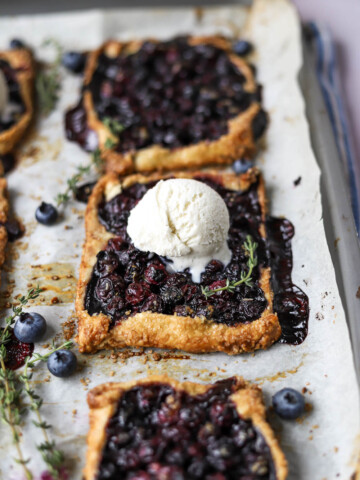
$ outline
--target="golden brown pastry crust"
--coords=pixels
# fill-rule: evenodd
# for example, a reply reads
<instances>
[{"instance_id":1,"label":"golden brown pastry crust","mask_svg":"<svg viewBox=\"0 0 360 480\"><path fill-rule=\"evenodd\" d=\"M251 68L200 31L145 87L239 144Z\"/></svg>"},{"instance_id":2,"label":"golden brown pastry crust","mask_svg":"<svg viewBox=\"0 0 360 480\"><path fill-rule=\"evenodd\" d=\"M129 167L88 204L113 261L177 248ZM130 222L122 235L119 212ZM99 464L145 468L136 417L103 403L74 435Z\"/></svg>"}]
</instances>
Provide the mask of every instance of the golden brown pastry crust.
<instances>
[{"instance_id":1,"label":"golden brown pastry crust","mask_svg":"<svg viewBox=\"0 0 360 480\"><path fill-rule=\"evenodd\" d=\"M0 134L0 153L1 155L9 152L13 150L15 146L23 136L32 119L34 110L33 101L33 90L35 71L33 57L31 53L28 49L16 49L8 51L0 52L0 58L6 61L16 72L17 81L19 85L20 91L25 107L25 111L13 126Z\"/></svg>"},{"instance_id":2,"label":"golden brown pastry crust","mask_svg":"<svg viewBox=\"0 0 360 480\"><path fill-rule=\"evenodd\" d=\"M146 347L173 348L196 353L222 351L232 355L269 347L280 337L281 330L277 315L273 311L273 294L270 283L270 268L261 269L260 286L264 292L268 305L259 319L248 323L230 327L224 324L216 323L201 317L188 317L148 312L138 313L127 318L119 324L110 329L111 319L102 313L91 315L83 308L87 285L91 277L97 253L104 248L108 240L116 235L106 231L105 227L98 220L98 206L106 193L120 184L125 187L138 182L143 183L170 176L180 178L191 178L199 174L203 175L207 173L220 178L225 187L243 191L259 179L258 190L259 200L262 210L263 221L265 221L265 194L263 181L258 169L253 169L242 175L212 170L197 172L179 172L162 175L157 173L147 176L136 174L121 179L115 174L108 174L101 178L95 187L90 197L85 216L86 238L81 262L76 301L76 310L78 321L78 343L81 352L94 352L100 349L130 346ZM262 223L260 234L266 236L265 228Z\"/></svg>"},{"instance_id":3,"label":"golden brown pastry crust","mask_svg":"<svg viewBox=\"0 0 360 480\"><path fill-rule=\"evenodd\" d=\"M152 383L166 383L178 391L184 391L190 395L198 395L204 393L214 386L189 382L179 382L164 375L155 375L139 380L120 383L107 383L97 386L89 392L88 396L90 428L87 437L87 445L86 464L83 472L84 480L95 480L102 452L106 439L105 429L108 421L114 413L121 395L126 391L137 385ZM238 413L244 418L252 421L253 425L260 431L270 449L274 464L277 480L285 480L288 472L287 462L270 426L266 420L266 412L260 387L245 382L241 377L236 377L237 381L234 393L230 397L235 404Z\"/></svg>"},{"instance_id":4,"label":"golden brown pastry crust","mask_svg":"<svg viewBox=\"0 0 360 480\"><path fill-rule=\"evenodd\" d=\"M6 179L0 177L0 270L5 260L5 251L7 243L8 237L6 229L4 225L8 218L9 205L7 189L7 184ZM0 284L1 282L1 276L0 278Z\"/></svg>"},{"instance_id":5,"label":"golden brown pastry crust","mask_svg":"<svg viewBox=\"0 0 360 480\"><path fill-rule=\"evenodd\" d=\"M170 170L186 168L197 168L205 165L214 164L222 165L229 164L242 157L250 158L255 154L256 146L253 136L251 124L261 107L258 102L252 102L248 109L228 121L228 133L215 140L203 141L196 144L174 149L170 149L156 144L143 149L122 153L116 152L114 148L110 149L105 146L106 140L110 138L116 143L118 139L111 132L99 119L94 108L91 92L87 90L84 94L83 101L89 127L98 133L99 145L108 172L116 172L120 174L129 173L133 171L145 172ZM211 44L226 51L231 61L239 67L246 79L244 87L247 92L256 92L257 87L251 67L245 60L233 53L230 40L220 36L205 36L203 37L189 37L189 42L194 45L202 43ZM84 86L88 85L96 68L99 56L104 53L108 56L117 57L121 52L132 53L138 50L143 42L137 41L124 42L108 41L89 55L84 77Z\"/></svg>"}]
</instances>

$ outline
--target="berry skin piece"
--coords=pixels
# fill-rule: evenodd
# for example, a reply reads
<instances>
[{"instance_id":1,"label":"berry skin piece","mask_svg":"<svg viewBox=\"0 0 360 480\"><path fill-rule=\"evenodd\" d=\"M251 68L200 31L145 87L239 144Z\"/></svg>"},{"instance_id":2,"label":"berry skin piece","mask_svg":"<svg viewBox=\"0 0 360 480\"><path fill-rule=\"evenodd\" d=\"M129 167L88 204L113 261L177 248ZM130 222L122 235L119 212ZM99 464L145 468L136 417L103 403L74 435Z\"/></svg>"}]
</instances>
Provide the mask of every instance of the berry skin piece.
<instances>
[{"instance_id":1,"label":"berry skin piece","mask_svg":"<svg viewBox=\"0 0 360 480\"><path fill-rule=\"evenodd\" d=\"M13 49L18 49L25 48L25 45L23 41L19 39L15 38L10 41L10 48Z\"/></svg>"},{"instance_id":2,"label":"berry skin piece","mask_svg":"<svg viewBox=\"0 0 360 480\"><path fill-rule=\"evenodd\" d=\"M237 55L242 56L248 55L253 49L253 47L251 43L247 41L243 40L237 40L233 45L233 50Z\"/></svg>"},{"instance_id":3,"label":"berry skin piece","mask_svg":"<svg viewBox=\"0 0 360 480\"><path fill-rule=\"evenodd\" d=\"M72 51L70 51L63 54L62 61L63 66L69 70L74 73L81 73L84 69L86 60L86 56L84 53Z\"/></svg>"},{"instance_id":4,"label":"berry skin piece","mask_svg":"<svg viewBox=\"0 0 360 480\"><path fill-rule=\"evenodd\" d=\"M40 206L36 209L35 216L36 220L40 223L48 226L53 225L56 221L58 217L58 212L56 208L51 204L43 202L42 202Z\"/></svg>"},{"instance_id":5,"label":"berry skin piece","mask_svg":"<svg viewBox=\"0 0 360 480\"><path fill-rule=\"evenodd\" d=\"M275 394L272 399L274 409L277 414L282 418L288 420L292 420L297 418L303 414L305 410L305 401L304 397L301 393L294 389L290 388L284 388Z\"/></svg>"},{"instance_id":6,"label":"berry skin piece","mask_svg":"<svg viewBox=\"0 0 360 480\"><path fill-rule=\"evenodd\" d=\"M46 331L46 322L43 316L37 313L33 312L25 312L21 313L16 322L14 328L14 334L18 340L24 343L34 343L39 341L44 335Z\"/></svg>"},{"instance_id":7,"label":"berry skin piece","mask_svg":"<svg viewBox=\"0 0 360 480\"><path fill-rule=\"evenodd\" d=\"M77 359L74 353L68 350L62 349L51 354L48 359L47 364L49 371L55 376L63 378L70 376L76 370L77 364Z\"/></svg>"}]
</instances>

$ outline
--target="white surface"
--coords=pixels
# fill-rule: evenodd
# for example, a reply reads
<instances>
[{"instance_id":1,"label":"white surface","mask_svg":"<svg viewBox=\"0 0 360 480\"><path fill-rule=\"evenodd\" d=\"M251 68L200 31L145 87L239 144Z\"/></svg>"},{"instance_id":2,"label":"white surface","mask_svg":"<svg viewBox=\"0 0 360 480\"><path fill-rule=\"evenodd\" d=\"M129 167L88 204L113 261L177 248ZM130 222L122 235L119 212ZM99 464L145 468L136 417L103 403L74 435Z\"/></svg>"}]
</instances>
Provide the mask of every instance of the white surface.
<instances>
[{"instance_id":1,"label":"white surface","mask_svg":"<svg viewBox=\"0 0 360 480\"><path fill-rule=\"evenodd\" d=\"M271 116L266 150L259 158L258 165L263 169L270 201L271 214L287 216L295 225L296 233L293 243L294 263L293 279L310 297L309 335L304 343L296 347L277 344L265 352L234 357L219 354L191 356L191 360L169 360L144 362L144 357L134 357L123 363L96 356L80 356L82 367L76 375L66 381L52 377L49 382L36 382L35 386L45 398L43 416L55 426L51 433L66 453L73 470L70 478L79 479L84 457L87 422L86 390L106 380L123 380L143 376L149 372L166 372L179 379L187 378L199 381L211 381L235 374L240 374L263 385L267 401L274 392L283 387L308 388L306 399L313 407L301 422L282 422L271 416L290 464L290 478L308 480L348 480L354 469L350 462L359 428L359 401L347 328L325 239L319 193L319 172L310 145L304 106L297 82L301 58L298 20L292 8L283 0L259 0L247 32L256 45L258 74L264 86L265 105ZM65 221L52 229L36 224L33 217L40 198L51 201L78 164L87 161L87 155L76 146L63 139L63 111L78 98L79 79L66 75L59 108L48 119L41 122L39 134L31 142L40 149L40 162L26 155L17 170L9 176L10 190L17 214L23 218L28 234L18 245L19 257L11 260L16 273L8 272L7 277L16 278L15 294L26 291L28 282L34 277L31 265L59 263L70 264L77 270L84 233L82 204L67 208ZM110 36L125 37L155 35L163 37L185 32L238 32L247 16L242 8L206 10L200 24L193 10L109 12L104 15L97 12L43 17L4 18L0 20L0 41L2 45L17 31L37 48L48 35L58 38L66 48L92 48ZM19 479L18 468L11 459L15 455L9 436L3 426L0 442L0 478ZM72 314L73 303L36 307L38 311L46 316L50 324L49 335L61 331L60 324ZM40 456L34 446L39 432L27 423L23 438L24 450L32 458L30 466L39 473L42 467ZM44 380L49 374L44 364L35 376L35 380ZM295 188L293 181L301 175L303 181ZM80 382L80 377L89 379L87 386ZM71 225L74 229L64 229L65 225Z\"/></svg>"},{"instance_id":2,"label":"white surface","mask_svg":"<svg viewBox=\"0 0 360 480\"><path fill-rule=\"evenodd\" d=\"M228 210L224 201L218 193L206 184L192 179L170 179L165 181L162 180L149 190L131 212L128 221L127 231L135 246L144 252L154 252L162 256L167 256L172 262L168 267L173 271L182 271L189 267L194 282L200 282L201 273L205 270L206 265L213 259L221 260L224 265L228 264L231 258L231 253L227 243L228 234L230 223Z\"/></svg>"}]
</instances>

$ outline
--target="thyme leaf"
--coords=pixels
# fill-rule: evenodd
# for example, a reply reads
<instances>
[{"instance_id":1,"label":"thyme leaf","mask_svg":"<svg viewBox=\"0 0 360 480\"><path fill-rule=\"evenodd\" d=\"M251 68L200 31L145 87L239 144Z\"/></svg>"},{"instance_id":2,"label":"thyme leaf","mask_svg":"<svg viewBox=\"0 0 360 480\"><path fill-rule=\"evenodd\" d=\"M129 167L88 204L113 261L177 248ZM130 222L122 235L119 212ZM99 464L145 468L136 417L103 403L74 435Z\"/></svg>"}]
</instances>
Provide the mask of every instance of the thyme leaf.
<instances>
[{"instance_id":1,"label":"thyme leaf","mask_svg":"<svg viewBox=\"0 0 360 480\"><path fill-rule=\"evenodd\" d=\"M110 130L113 135L118 135L123 131L125 127L119 122L115 119L113 119L110 117L105 117L102 119L102 123Z\"/></svg>"},{"instance_id":2,"label":"thyme leaf","mask_svg":"<svg viewBox=\"0 0 360 480\"><path fill-rule=\"evenodd\" d=\"M106 149L112 149L116 144L116 142L110 138L107 138L104 145Z\"/></svg>"},{"instance_id":3,"label":"thyme leaf","mask_svg":"<svg viewBox=\"0 0 360 480\"><path fill-rule=\"evenodd\" d=\"M67 188L63 193L59 193L55 198L56 203L58 207L70 201L70 193L75 194L80 182L84 177L85 175L90 173L91 169L91 164L86 166L78 166L74 175L67 180Z\"/></svg>"},{"instance_id":4,"label":"thyme leaf","mask_svg":"<svg viewBox=\"0 0 360 480\"><path fill-rule=\"evenodd\" d=\"M228 291L234 293L236 287L242 284L244 284L250 287L252 286L252 274L254 269L257 265L258 261L255 253L258 246L257 242L254 242L251 236L247 235L245 242L244 241L243 247L248 257L247 265L248 269L247 271L242 271L240 275L240 279L235 281L230 282L227 278L225 286L214 289L210 289L208 286L204 287L201 287L202 294L207 298L211 297L213 295L218 292L223 291Z\"/></svg>"}]
</instances>

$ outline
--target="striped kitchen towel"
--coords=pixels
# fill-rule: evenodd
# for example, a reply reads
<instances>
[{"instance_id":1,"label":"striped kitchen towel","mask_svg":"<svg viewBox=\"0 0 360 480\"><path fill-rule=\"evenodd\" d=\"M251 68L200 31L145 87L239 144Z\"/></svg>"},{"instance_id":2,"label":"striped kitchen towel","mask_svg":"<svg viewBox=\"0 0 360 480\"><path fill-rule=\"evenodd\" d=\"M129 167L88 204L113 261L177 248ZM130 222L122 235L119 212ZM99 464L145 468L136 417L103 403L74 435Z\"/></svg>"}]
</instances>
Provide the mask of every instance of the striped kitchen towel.
<instances>
[{"instance_id":1,"label":"striped kitchen towel","mask_svg":"<svg viewBox=\"0 0 360 480\"><path fill-rule=\"evenodd\" d=\"M359 165L355 160L355 156L352 144L345 110L341 92L339 71L335 47L329 29L311 21L306 27L307 32L311 34L311 38L316 51L316 73L321 89L332 126L339 155L344 167L348 180L350 191L353 213L358 234L360 236L360 170Z\"/></svg>"}]
</instances>

